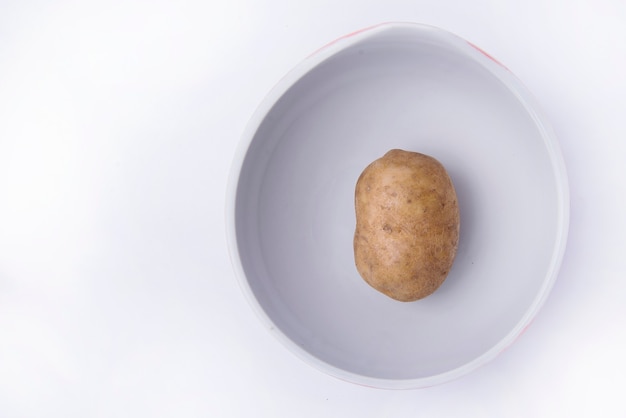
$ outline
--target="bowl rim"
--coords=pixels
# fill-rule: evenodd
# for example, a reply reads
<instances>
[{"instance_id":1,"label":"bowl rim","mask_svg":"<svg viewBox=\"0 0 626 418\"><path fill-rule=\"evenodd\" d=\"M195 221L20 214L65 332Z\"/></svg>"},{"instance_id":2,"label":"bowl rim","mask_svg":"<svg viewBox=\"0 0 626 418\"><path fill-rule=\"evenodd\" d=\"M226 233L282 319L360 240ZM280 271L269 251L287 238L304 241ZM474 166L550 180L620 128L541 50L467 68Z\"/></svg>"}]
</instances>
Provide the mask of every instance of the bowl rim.
<instances>
[{"instance_id":1,"label":"bowl rim","mask_svg":"<svg viewBox=\"0 0 626 418\"><path fill-rule=\"evenodd\" d=\"M308 56L280 79L262 100L247 123L233 157L226 190L225 218L226 235L231 263L239 286L250 307L267 330L294 355L325 374L359 385L383 389L418 389L437 385L460 378L488 363L518 339L530 325L545 302L556 280L565 252L568 234L570 213L570 200L567 171L557 138L535 98L512 72L490 55L474 44L447 30L431 25L413 22L384 22L348 33L326 44ZM380 378L358 374L339 368L318 358L295 343L276 326L258 302L250 286L241 261L236 235L236 200L241 170L249 148L261 123L279 99L302 77L321 63L344 49L385 32L394 30L405 30L434 33L447 42L457 47L487 69L515 94L537 126L546 146L552 168L557 194L557 233L550 263L541 286L532 303L518 322L500 341L482 354L462 366L432 376L404 379Z\"/></svg>"}]
</instances>

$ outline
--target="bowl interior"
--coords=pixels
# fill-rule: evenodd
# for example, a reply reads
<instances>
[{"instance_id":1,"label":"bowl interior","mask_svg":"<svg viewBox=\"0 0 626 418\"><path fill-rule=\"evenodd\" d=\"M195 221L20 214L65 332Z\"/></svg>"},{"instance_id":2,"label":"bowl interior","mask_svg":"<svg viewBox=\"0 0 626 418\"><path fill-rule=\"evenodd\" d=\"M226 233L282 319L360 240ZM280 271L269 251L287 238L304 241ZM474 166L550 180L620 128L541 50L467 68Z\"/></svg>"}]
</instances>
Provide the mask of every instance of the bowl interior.
<instances>
[{"instance_id":1,"label":"bowl interior","mask_svg":"<svg viewBox=\"0 0 626 418\"><path fill-rule=\"evenodd\" d=\"M302 70L295 81L276 93L250 135L238 174L235 192L234 219L237 252L248 293L266 322L293 350L339 375L388 380L423 379L463 368L515 337L552 283L563 230L563 197L553 144L511 75L465 42L442 31L422 28L393 27L379 30L351 42ZM355 183L364 167L394 147L433 155L446 166L457 190L461 212L461 232L458 253L451 273L436 293L418 302L406 303L396 302L369 287L356 272L353 253Z\"/></svg>"}]
</instances>

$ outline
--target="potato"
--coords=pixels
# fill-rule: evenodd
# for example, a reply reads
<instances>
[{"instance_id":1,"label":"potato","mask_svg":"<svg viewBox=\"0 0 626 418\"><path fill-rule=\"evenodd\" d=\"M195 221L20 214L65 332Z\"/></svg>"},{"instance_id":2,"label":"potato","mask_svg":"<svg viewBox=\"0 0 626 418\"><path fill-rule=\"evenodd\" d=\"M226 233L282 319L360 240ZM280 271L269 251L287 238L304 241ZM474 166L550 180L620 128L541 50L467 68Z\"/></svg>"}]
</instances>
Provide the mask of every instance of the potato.
<instances>
[{"instance_id":1,"label":"potato","mask_svg":"<svg viewBox=\"0 0 626 418\"><path fill-rule=\"evenodd\" d=\"M369 285L388 296L399 301L414 301L432 294L444 281L453 265L459 240L460 214L455 188L443 165L433 158L424 154L394 149L366 167L357 181L355 193L356 227L354 238L354 256L358 272Z\"/></svg>"}]
</instances>

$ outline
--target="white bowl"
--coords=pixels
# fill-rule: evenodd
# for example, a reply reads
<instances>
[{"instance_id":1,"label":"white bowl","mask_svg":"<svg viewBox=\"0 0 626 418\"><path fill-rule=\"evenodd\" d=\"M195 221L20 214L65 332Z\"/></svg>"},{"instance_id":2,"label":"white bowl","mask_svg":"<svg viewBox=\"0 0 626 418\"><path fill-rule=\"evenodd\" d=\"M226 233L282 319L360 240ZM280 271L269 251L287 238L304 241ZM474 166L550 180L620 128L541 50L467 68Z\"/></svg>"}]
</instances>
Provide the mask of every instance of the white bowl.
<instances>
[{"instance_id":1,"label":"white bowl","mask_svg":"<svg viewBox=\"0 0 626 418\"><path fill-rule=\"evenodd\" d=\"M351 382L383 388L417 388L441 383L462 375L487 362L515 340L534 317L553 285L565 247L569 213L567 178L558 143L528 92L508 70L471 44L443 30L420 24L383 24L343 37L312 55L277 84L252 117L236 155L231 174L227 210L227 230L234 267L244 293L263 323L288 349L322 371ZM446 166L456 187L461 213L460 243L454 265L444 284L430 297L411 303L397 302L374 290L361 279L353 263L354 185L363 168L393 147L433 155Z\"/></svg>"}]
</instances>

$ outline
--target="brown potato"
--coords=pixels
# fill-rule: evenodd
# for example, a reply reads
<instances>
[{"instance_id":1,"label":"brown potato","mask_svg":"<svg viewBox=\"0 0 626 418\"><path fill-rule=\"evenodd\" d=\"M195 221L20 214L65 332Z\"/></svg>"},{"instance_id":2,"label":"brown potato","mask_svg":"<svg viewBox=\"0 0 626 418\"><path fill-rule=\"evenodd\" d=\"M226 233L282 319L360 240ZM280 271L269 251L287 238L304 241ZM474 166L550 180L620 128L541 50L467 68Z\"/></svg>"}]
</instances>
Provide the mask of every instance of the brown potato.
<instances>
[{"instance_id":1,"label":"brown potato","mask_svg":"<svg viewBox=\"0 0 626 418\"><path fill-rule=\"evenodd\" d=\"M444 167L436 159L423 154L394 149L369 165L358 178L355 193L356 227L354 238L354 251L356 267L362 278L374 288L392 298L401 301L414 301L432 294L443 282L451 269L456 253L459 238L460 216L457 198L453 184Z\"/></svg>"}]
</instances>

